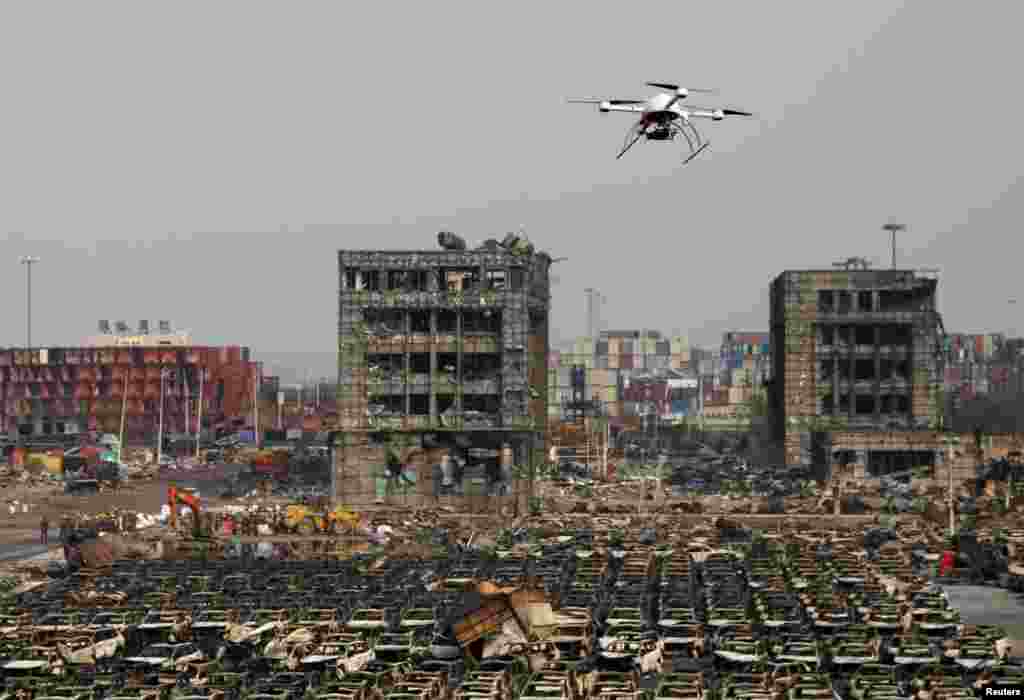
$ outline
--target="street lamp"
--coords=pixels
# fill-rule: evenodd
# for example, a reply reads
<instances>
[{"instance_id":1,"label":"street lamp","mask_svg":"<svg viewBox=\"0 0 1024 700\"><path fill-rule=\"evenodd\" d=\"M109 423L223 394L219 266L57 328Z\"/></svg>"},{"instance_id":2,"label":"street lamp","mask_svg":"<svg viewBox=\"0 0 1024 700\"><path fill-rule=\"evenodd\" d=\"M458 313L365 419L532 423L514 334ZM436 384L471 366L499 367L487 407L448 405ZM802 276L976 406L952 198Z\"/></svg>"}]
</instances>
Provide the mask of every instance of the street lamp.
<instances>
[{"instance_id":1,"label":"street lamp","mask_svg":"<svg viewBox=\"0 0 1024 700\"><path fill-rule=\"evenodd\" d=\"M162 369L160 380L160 396L159 417L157 441L158 441L157 468L159 469L163 457L162 449L163 445L162 441L163 431L164 407L164 403L165 381L172 376L173 372L169 369Z\"/></svg>"},{"instance_id":2,"label":"street lamp","mask_svg":"<svg viewBox=\"0 0 1024 700\"><path fill-rule=\"evenodd\" d=\"M27 274L27 349L32 350L32 328L31 324L32 306L32 299L31 295L32 285L31 281L32 277L31 271L33 265L40 262L39 257L25 256L20 259L20 263L26 266Z\"/></svg>"}]
</instances>

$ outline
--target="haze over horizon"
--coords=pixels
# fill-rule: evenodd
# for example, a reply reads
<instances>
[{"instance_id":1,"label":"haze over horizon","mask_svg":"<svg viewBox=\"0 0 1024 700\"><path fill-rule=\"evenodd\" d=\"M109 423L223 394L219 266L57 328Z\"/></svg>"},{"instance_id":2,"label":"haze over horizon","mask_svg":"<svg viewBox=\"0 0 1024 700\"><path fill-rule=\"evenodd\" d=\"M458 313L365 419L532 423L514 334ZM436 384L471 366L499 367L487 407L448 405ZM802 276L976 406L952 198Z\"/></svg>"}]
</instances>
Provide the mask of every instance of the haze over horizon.
<instances>
[{"instance_id":1,"label":"haze over horizon","mask_svg":"<svg viewBox=\"0 0 1024 700\"><path fill-rule=\"evenodd\" d=\"M143 4L101 0L89 3L8 3L0 30L3 85L0 228L7 267L0 284L9 311L0 346L25 345L25 254L42 258L33 270L33 345L77 344L95 332L97 319L170 319L201 343L249 345L258 356L309 356L315 374L330 375L337 339L337 249L435 247L437 230L455 230L472 245L522 227L539 248L570 259L554 266L553 343L585 333L584 288L595 287L606 296L605 327L680 330L696 344L716 345L723 331L767 329L769 281L784 269L831 268L832 262L855 255L889 266L889 238L880 226L893 219L910 226L898 239L897 266L941 268L940 307L950 332L1023 332L1013 281L1018 268L1022 141L1014 136L1024 99L1012 86L1024 52L1016 34L1024 15L1022 5L909 2L682 4L652 1L638 16L619 6L564 0L558 3L404 3L262 2ZM579 96L646 98L645 80L718 88L721 96L691 97L695 104L747 108L759 117L699 125L712 147L684 169L679 144L641 143L619 162L613 158L632 119L564 101Z\"/></svg>"}]
</instances>

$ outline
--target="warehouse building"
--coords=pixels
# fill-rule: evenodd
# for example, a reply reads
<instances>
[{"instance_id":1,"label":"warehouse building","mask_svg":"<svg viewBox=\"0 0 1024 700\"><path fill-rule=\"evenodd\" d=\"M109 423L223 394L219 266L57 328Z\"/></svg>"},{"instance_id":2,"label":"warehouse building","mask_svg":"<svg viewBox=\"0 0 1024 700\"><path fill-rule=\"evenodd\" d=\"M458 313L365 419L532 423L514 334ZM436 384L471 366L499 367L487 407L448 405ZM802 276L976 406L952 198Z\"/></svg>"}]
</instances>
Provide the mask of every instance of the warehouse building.
<instances>
[{"instance_id":1,"label":"warehouse building","mask_svg":"<svg viewBox=\"0 0 1024 700\"><path fill-rule=\"evenodd\" d=\"M944 331L936 305L937 276L933 273L907 270L784 271L771 284L771 338L773 374L771 397L775 437L785 443L785 460L788 465L826 465L843 467L868 477L920 467L933 467L942 460L943 442L939 431L942 427L942 355Z\"/></svg>"},{"instance_id":2,"label":"warehouse building","mask_svg":"<svg viewBox=\"0 0 1024 700\"><path fill-rule=\"evenodd\" d=\"M443 474L445 490L457 479L451 491L456 494L493 487L497 480L510 487L512 464L527 465L531 449L541 450L546 413L550 257L507 237L505 242L489 241L473 251L460 247L415 251L339 251L339 368L338 413L346 444L336 449L336 492L341 501L351 503L380 498L386 446L398 444L416 468L417 493L426 496L439 493L435 467L449 455L462 465L455 472Z\"/></svg>"},{"instance_id":3,"label":"warehouse building","mask_svg":"<svg viewBox=\"0 0 1024 700\"><path fill-rule=\"evenodd\" d=\"M242 346L210 347L194 345L187 334L171 332L170 323L163 320L153 334L148 321L141 321L137 331L130 331L124 322L99 321L99 333L80 346L0 350L0 417L4 433L12 437L62 436L97 431L119 434L123 414L126 442L134 443L154 441L157 432L162 398L164 434L195 433L201 415L204 428L216 428L251 413L256 367L250 359L250 349Z\"/></svg>"}]
</instances>

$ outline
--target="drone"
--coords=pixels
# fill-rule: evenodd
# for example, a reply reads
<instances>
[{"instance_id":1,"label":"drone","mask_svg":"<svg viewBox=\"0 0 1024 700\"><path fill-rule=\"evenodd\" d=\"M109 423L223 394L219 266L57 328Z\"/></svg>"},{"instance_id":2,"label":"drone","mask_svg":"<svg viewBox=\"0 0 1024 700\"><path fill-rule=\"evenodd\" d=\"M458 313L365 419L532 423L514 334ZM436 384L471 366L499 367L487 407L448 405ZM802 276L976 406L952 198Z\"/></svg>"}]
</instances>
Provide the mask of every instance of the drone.
<instances>
[{"instance_id":1,"label":"drone","mask_svg":"<svg viewBox=\"0 0 1024 700\"><path fill-rule=\"evenodd\" d=\"M710 145L692 123L691 119L702 118L720 121L727 117L738 116L753 117L753 113L732 109L684 106L680 103L692 93L717 94L713 89L687 88L667 83L647 82L647 86L663 90L647 100L587 98L569 99L569 103L596 104L600 113L621 112L640 114L639 121L628 131L622 148L615 159L619 159L642 138L651 141L673 141L678 136L683 136L689 147L689 154L683 161L684 165L693 160Z\"/></svg>"}]
</instances>

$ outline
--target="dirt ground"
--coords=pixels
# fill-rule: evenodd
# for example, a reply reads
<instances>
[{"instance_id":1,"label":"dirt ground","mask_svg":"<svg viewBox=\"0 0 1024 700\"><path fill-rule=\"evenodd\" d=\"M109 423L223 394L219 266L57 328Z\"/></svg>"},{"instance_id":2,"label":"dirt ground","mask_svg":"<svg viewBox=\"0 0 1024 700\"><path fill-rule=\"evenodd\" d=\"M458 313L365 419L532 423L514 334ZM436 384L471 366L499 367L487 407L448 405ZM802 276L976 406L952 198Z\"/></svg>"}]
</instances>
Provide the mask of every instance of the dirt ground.
<instances>
[{"instance_id":1,"label":"dirt ground","mask_svg":"<svg viewBox=\"0 0 1024 700\"><path fill-rule=\"evenodd\" d=\"M98 514L116 507L142 512L158 513L166 499L166 484L158 481L129 481L116 493L106 493L89 496L71 496L63 493L60 485L41 487L30 487L11 485L0 491L3 504L0 508L0 545L28 544L38 542L41 518L45 515L53 528L58 528L61 516L79 513ZM24 513L20 510L12 517L6 505L12 501L29 504L29 513Z\"/></svg>"}]
</instances>

